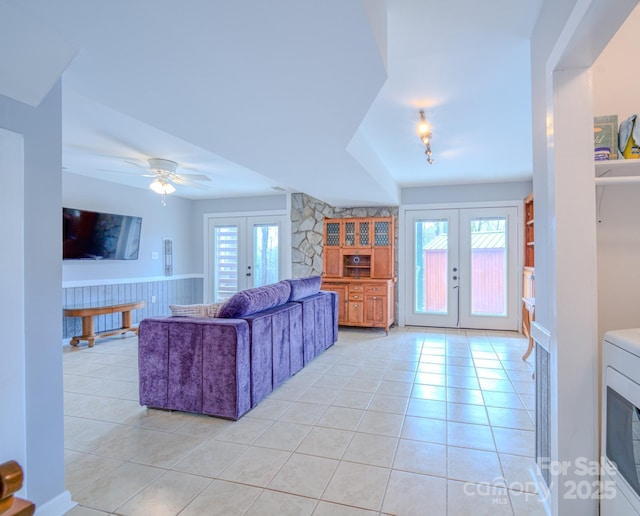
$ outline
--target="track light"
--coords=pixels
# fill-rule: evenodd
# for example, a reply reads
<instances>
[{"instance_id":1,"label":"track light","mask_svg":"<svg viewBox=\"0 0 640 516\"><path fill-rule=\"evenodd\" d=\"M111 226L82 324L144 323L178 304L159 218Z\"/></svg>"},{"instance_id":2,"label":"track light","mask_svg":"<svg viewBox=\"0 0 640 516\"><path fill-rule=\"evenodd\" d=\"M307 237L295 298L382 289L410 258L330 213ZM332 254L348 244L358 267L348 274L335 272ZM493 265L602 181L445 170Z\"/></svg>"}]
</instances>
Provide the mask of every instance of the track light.
<instances>
[{"instance_id":1,"label":"track light","mask_svg":"<svg viewBox=\"0 0 640 516\"><path fill-rule=\"evenodd\" d=\"M425 118L424 111L422 110L418 113L420 113L420 121L417 127L418 133L422 142L425 144L426 148L425 154L426 154L428 163L432 165L433 161L431 147L432 132L430 126Z\"/></svg>"}]
</instances>

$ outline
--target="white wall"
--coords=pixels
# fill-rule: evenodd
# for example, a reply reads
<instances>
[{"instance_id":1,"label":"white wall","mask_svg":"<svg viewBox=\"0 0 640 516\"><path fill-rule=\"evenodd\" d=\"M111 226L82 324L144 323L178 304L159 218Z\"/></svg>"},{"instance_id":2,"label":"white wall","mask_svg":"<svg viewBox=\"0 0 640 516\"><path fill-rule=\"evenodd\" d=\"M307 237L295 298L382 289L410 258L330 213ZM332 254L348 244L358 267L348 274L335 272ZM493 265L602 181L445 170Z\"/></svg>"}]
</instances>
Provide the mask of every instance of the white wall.
<instances>
[{"instance_id":1,"label":"white wall","mask_svg":"<svg viewBox=\"0 0 640 516\"><path fill-rule=\"evenodd\" d=\"M598 329L600 342L606 330L640 327L640 275L637 271L640 267L640 185L633 185L605 186L600 205L600 218L602 222L598 224Z\"/></svg>"},{"instance_id":2,"label":"white wall","mask_svg":"<svg viewBox=\"0 0 640 516\"><path fill-rule=\"evenodd\" d=\"M141 240L138 260L107 260L103 261L85 260L63 260L63 282L112 279L115 283L120 279L155 277L164 276L163 263L162 238L173 238L173 256L174 276L186 274L202 274L201 253L193 250L201 248L201 235L194 242L195 234L191 229L201 222L193 217L192 206L193 201L172 195L166 197L166 206L162 206L160 196L149 189L140 189L69 173L62 173L62 206L67 207L142 217ZM152 259L153 252L157 253L158 259Z\"/></svg>"},{"instance_id":3,"label":"white wall","mask_svg":"<svg viewBox=\"0 0 640 516\"><path fill-rule=\"evenodd\" d=\"M619 122L634 114L640 114L640 96L638 88L640 84L640 76L638 72L637 61L632 60L631 55L637 55L640 44L637 39L640 28L640 7L636 7L612 39L593 65L593 108L595 116L614 114L618 115Z\"/></svg>"},{"instance_id":4,"label":"white wall","mask_svg":"<svg viewBox=\"0 0 640 516\"><path fill-rule=\"evenodd\" d=\"M288 194L275 194L273 195L249 197L198 200L193 202L192 212L193 214L193 225L192 230L194 242L193 248L196 261L196 266L201 272L204 271L204 249L203 245L204 241L204 215L216 213L260 213L274 211L289 210Z\"/></svg>"},{"instance_id":5,"label":"white wall","mask_svg":"<svg viewBox=\"0 0 640 516\"><path fill-rule=\"evenodd\" d=\"M476 202L504 201L521 200L531 193L533 186L531 181L499 183L488 184L484 183L480 184L403 188L401 192L402 205L423 204L430 204L435 203L440 204L453 203Z\"/></svg>"},{"instance_id":6,"label":"white wall","mask_svg":"<svg viewBox=\"0 0 640 516\"><path fill-rule=\"evenodd\" d=\"M637 272L640 262L640 185L636 184L597 187L598 219L597 231L598 245L598 320L599 342L607 330L640 326L640 276ZM635 66L628 57L638 50L637 36L640 32L640 6L636 8L619 30L593 66L593 95L595 115L618 115L619 122L634 114L640 114L640 77ZM639 160L637 173L640 174L640 160Z\"/></svg>"},{"instance_id":7,"label":"white wall","mask_svg":"<svg viewBox=\"0 0 640 516\"><path fill-rule=\"evenodd\" d=\"M4 415L0 420L0 433L3 437L0 446L0 464L13 459L22 465L26 464L25 376L24 293L24 228L22 223L23 217L16 217L24 211L24 175L23 138L20 134L0 129L0 177L3 187L0 191L0 219L13 222L0 225L0 241L7 243L11 242L11 252L0 253L0 268L2 279L2 289L0 289L0 312L2 316L3 335L2 358L0 362L0 376L4 384L0 398L0 414Z\"/></svg>"},{"instance_id":8,"label":"white wall","mask_svg":"<svg viewBox=\"0 0 640 516\"><path fill-rule=\"evenodd\" d=\"M61 195L62 140L61 135L61 89L59 81L38 107L34 108L0 95L0 127L22 135L24 139L24 313L24 349L7 340L2 340L2 354L14 360L24 360L24 385L23 414L3 414L1 419L24 416L26 424L26 463L22 464L26 475L25 496L39 504L39 514L62 514L71 507L70 497L64 486L64 451L62 357L59 346L53 344L61 342L61 219L60 215ZM1 269L2 285L11 284L10 278L14 271ZM5 449L7 441L3 438L0 443L3 458L12 452ZM16 198L14 206L18 208L23 204ZM2 252L11 252L10 248L4 247Z\"/></svg>"},{"instance_id":9,"label":"white wall","mask_svg":"<svg viewBox=\"0 0 640 516\"><path fill-rule=\"evenodd\" d=\"M228 213L241 212L282 210L287 208L287 194L279 194L249 197L225 198L202 200L194 201L194 209L197 215L208 213Z\"/></svg>"}]
</instances>

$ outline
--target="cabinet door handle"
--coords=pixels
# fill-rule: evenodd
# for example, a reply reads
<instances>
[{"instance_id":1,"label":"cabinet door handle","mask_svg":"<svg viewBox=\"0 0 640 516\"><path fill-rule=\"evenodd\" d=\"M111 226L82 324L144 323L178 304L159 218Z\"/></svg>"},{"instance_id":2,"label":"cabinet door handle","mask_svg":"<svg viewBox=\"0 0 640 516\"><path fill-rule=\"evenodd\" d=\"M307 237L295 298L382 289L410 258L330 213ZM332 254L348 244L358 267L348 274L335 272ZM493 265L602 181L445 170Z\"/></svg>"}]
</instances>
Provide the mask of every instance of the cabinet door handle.
<instances>
[{"instance_id":1,"label":"cabinet door handle","mask_svg":"<svg viewBox=\"0 0 640 516\"><path fill-rule=\"evenodd\" d=\"M372 299L375 300L377 299L377 296L373 296Z\"/></svg>"},{"instance_id":2,"label":"cabinet door handle","mask_svg":"<svg viewBox=\"0 0 640 516\"><path fill-rule=\"evenodd\" d=\"M353 295L354 300L355 299L358 299L360 297L357 295Z\"/></svg>"}]
</instances>

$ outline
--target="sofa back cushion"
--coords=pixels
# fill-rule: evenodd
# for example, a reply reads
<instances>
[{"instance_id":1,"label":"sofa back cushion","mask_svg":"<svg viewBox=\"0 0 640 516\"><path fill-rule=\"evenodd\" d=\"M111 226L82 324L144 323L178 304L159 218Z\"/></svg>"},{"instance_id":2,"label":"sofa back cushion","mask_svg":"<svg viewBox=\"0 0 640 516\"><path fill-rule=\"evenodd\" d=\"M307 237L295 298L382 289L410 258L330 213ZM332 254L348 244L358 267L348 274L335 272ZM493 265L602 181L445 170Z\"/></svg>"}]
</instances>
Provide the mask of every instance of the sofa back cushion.
<instances>
[{"instance_id":1,"label":"sofa back cushion","mask_svg":"<svg viewBox=\"0 0 640 516\"><path fill-rule=\"evenodd\" d=\"M291 289L291 293L288 301L298 301L302 299L318 293L320 289L322 278L319 276L311 276L303 278L284 280L290 283Z\"/></svg>"},{"instance_id":2,"label":"sofa back cushion","mask_svg":"<svg viewBox=\"0 0 640 516\"><path fill-rule=\"evenodd\" d=\"M218 317L223 318L239 318L287 303L291 292L291 286L286 280L276 283L248 289L238 292L225 302L218 313Z\"/></svg>"}]
</instances>

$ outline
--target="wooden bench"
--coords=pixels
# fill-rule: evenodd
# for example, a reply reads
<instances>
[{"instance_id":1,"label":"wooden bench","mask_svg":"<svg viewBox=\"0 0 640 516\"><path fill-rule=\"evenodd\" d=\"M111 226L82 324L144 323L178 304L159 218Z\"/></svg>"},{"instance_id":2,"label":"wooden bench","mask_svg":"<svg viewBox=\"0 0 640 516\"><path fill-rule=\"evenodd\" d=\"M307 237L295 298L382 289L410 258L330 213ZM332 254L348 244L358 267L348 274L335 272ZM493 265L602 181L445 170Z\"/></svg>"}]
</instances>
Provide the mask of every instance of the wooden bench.
<instances>
[{"instance_id":1,"label":"wooden bench","mask_svg":"<svg viewBox=\"0 0 640 516\"><path fill-rule=\"evenodd\" d=\"M102 337L123 334L130 331L137 334L138 330L137 327L132 327L131 322L131 310L144 308L145 304L144 300L127 303L108 305L67 307L63 308L63 315L69 317L82 317L82 335L73 337L69 343L73 346L77 346L81 340L88 340L88 347L93 347L96 339ZM122 313L122 326L118 329L98 333L94 333L94 324L93 320L94 316L114 313Z\"/></svg>"}]
</instances>

